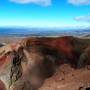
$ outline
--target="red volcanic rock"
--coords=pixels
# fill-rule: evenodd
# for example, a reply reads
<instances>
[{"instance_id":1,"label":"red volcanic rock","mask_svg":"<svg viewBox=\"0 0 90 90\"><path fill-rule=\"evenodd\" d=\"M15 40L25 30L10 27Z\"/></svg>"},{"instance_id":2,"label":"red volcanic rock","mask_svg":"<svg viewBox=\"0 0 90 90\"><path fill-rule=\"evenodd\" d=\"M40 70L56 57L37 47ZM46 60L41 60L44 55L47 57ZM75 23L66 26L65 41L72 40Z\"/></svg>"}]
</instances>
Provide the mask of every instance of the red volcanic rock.
<instances>
[{"instance_id":1,"label":"red volcanic rock","mask_svg":"<svg viewBox=\"0 0 90 90\"><path fill-rule=\"evenodd\" d=\"M59 68L58 68L57 72L50 78L46 80L45 81L45 82L39 90L90 90L90 89L86 89L86 88L90 88L90 70L88 70L85 68L77 70L76 70L72 68L68 65L63 65Z\"/></svg>"},{"instance_id":2,"label":"red volcanic rock","mask_svg":"<svg viewBox=\"0 0 90 90\"><path fill-rule=\"evenodd\" d=\"M31 45L37 45L35 44L40 45L46 45L52 48L52 47L55 48L66 57L69 59L73 59L72 60L76 58L75 55L73 45L72 47L71 41L72 37L61 37L57 38L28 38L23 41L24 43L23 44L27 46L25 47L27 47Z\"/></svg>"},{"instance_id":3,"label":"red volcanic rock","mask_svg":"<svg viewBox=\"0 0 90 90\"><path fill-rule=\"evenodd\" d=\"M0 58L0 66L2 66L4 64L7 57L6 55Z\"/></svg>"},{"instance_id":4,"label":"red volcanic rock","mask_svg":"<svg viewBox=\"0 0 90 90\"><path fill-rule=\"evenodd\" d=\"M73 48L71 44L71 37L61 37L59 38L29 38L25 39L25 42L24 43L28 46L32 44L32 45L35 44L39 44L44 45L42 44L47 45L53 47L54 47L60 51L63 51L63 53L67 53L71 58L72 56L70 52L71 52Z\"/></svg>"},{"instance_id":5,"label":"red volcanic rock","mask_svg":"<svg viewBox=\"0 0 90 90\"><path fill-rule=\"evenodd\" d=\"M0 80L0 90L6 90L4 83Z\"/></svg>"},{"instance_id":6,"label":"red volcanic rock","mask_svg":"<svg viewBox=\"0 0 90 90\"><path fill-rule=\"evenodd\" d=\"M7 60L9 61L10 57L8 60L8 53L18 50L17 49L21 46L17 43L13 44L11 44L4 46L0 48L0 66L2 66L6 61L7 63L6 59Z\"/></svg>"},{"instance_id":7,"label":"red volcanic rock","mask_svg":"<svg viewBox=\"0 0 90 90\"><path fill-rule=\"evenodd\" d=\"M63 37L49 38L28 38L24 39L21 43L24 47L30 47L30 45L46 45L52 48L52 47L59 51L61 54L60 53L61 57L63 55L64 58L62 59L62 63L64 60L63 59L66 59L68 63L69 63L73 66L77 65L77 62L79 61L77 61L79 57L84 50L89 44L90 46L90 41L89 40L77 38L69 36L65 36Z\"/></svg>"},{"instance_id":8,"label":"red volcanic rock","mask_svg":"<svg viewBox=\"0 0 90 90\"><path fill-rule=\"evenodd\" d=\"M84 49L90 45L90 41L89 43L88 40L67 36L64 37L50 38L27 38L21 41L21 43L11 44L7 46L2 47L0 50L0 73L1 75L4 70L7 73L5 74L4 74L6 78L11 75L11 79L15 81L16 86L14 86L15 89L21 88L21 84L19 88L18 86L22 81L22 85L25 84L27 84L28 82L28 86L29 89L27 89L23 86L25 89L23 90L28 90L30 89L30 85L29 84L30 83L33 87L34 87L33 83L37 84L39 84L41 85L40 80L42 76L43 75L44 75L43 78L44 78L42 82L44 82L44 79L46 79L46 77L49 77L53 75L55 71L53 70L57 68L56 64L68 63L72 66L77 66L77 64L78 62L78 65L83 64L82 62L83 62L81 57L83 52L85 53L88 52ZM1 80L0 82L0 90L5 90L4 85ZM4 82L8 85L6 86L9 86L9 83L8 82ZM34 74L37 78L37 81L36 80L34 76ZM46 75L44 74L49 74L50 72L50 76ZM34 80L36 81L33 82L32 78L32 76ZM65 71L70 71L69 69ZM10 73L8 72L13 71ZM35 74L34 73L37 73L37 75ZM13 61L13 62L10 61L14 60ZM38 87L39 86L35 87L38 88ZM7 54L10 53L12 54ZM42 74L41 72L42 69ZM52 69L52 74L51 72ZM39 73L36 72L38 71ZM39 81L39 83L37 82L38 81ZM11 68L10 66L11 64ZM32 68L33 66L33 70ZM31 81L30 79L31 77ZM18 89L20 90L22 89ZM35 72L34 71L35 69ZM32 75L31 74L32 72ZM9 78L10 80L10 77ZM12 82L11 83L12 85Z\"/></svg>"}]
</instances>

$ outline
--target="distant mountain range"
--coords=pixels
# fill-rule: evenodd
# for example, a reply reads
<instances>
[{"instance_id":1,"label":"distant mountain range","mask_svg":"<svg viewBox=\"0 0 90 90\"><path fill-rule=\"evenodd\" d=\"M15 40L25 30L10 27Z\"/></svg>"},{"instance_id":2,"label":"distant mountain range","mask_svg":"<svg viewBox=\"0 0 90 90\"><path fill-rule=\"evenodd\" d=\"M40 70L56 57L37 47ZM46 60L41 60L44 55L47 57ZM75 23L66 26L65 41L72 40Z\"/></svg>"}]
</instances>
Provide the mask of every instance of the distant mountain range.
<instances>
[{"instance_id":1,"label":"distant mountain range","mask_svg":"<svg viewBox=\"0 0 90 90\"><path fill-rule=\"evenodd\" d=\"M54 28L50 29L46 28L0 28L0 36L16 36L20 37L27 36L59 36L66 35L79 36L83 36L90 35L90 29L58 29Z\"/></svg>"}]
</instances>

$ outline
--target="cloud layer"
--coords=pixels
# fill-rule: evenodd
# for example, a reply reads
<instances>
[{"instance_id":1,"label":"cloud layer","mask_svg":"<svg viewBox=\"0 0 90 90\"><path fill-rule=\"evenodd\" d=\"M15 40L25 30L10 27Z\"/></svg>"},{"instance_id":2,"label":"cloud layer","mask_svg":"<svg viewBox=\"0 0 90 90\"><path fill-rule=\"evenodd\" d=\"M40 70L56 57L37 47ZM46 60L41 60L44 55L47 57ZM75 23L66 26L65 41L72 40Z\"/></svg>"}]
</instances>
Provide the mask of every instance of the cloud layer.
<instances>
[{"instance_id":1,"label":"cloud layer","mask_svg":"<svg viewBox=\"0 0 90 90\"><path fill-rule=\"evenodd\" d=\"M85 16L81 16L74 18L77 22L78 21L89 22L90 24L90 14L89 14Z\"/></svg>"},{"instance_id":2,"label":"cloud layer","mask_svg":"<svg viewBox=\"0 0 90 90\"><path fill-rule=\"evenodd\" d=\"M52 0L9 0L9 1L17 3L24 4L31 3L45 6L50 6L52 4ZM69 3L75 5L90 5L90 0L67 0L68 2Z\"/></svg>"},{"instance_id":3,"label":"cloud layer","mask_svg":"<svg viewBox=\"0 0 90 90\"><path fill-rule=\"evenodd\" d=\"M74 5L90 5L90 0L68 0L68 2Z\"/></svg>"},{"instance_id":4,"label":"cloud layer","mask_svg":"<svg viewBox=\"0 0 90 90\"><path fill-rule=\"evenodd\" d=\"M24 4L32 3L44 6L50 6L52 2L52 0L9 0L12 2L23 4Z\"/></svg>"}]
</instances>

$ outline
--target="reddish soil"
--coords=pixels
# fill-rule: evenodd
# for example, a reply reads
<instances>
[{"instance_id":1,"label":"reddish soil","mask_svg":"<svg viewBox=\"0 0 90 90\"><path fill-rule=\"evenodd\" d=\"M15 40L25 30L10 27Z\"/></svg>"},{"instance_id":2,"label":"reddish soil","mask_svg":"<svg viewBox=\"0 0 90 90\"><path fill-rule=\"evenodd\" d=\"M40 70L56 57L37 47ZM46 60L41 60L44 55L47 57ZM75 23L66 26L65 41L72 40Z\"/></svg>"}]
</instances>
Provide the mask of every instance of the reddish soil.
<instances>
[{"instance_id":1,"label":"reddish soil","mask_svg":"<svg viewBox=\"0 0 90 90\"><path fill-rule=\"evenodd\" d=\"M0 90L6 90L4 85L2 81L0 79Z\"/></svg>"},{"instance_id":2,"label":"reddish soil","mask_svg":"<svg viewBox=\"0 0 90 90\"><path fill-rule=\"evenodd\" d=\"M59 68L55 74L51 78L47 79L43 85L39 90L90 90L89 88L90 86L90 67L86 68L88 67L86 67L82 69L76 70L72 68L68 65L64 64L66 65L63 65L60 67Z\"/></svg>"}]
</instances>

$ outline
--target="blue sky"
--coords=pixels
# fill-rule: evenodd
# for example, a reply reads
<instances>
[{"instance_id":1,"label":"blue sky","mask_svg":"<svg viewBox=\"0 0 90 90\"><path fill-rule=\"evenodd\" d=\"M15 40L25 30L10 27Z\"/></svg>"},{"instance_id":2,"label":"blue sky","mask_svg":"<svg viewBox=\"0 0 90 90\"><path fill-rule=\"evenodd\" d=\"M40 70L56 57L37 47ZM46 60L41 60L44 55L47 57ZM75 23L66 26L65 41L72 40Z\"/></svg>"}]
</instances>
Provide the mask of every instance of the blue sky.
<instances>
[{"instance_id":1,"label":"blue sky","mask_svg":"<svg viewBox=\"0 0 90 90\"><path fill-rule=\"evenodd\" d=\"M90 27L90 0L0 0L0 26L17 26L34 27L75 27L73 26L78 27L76 26L83 27Z\"/></svg>"}]
</instances>

